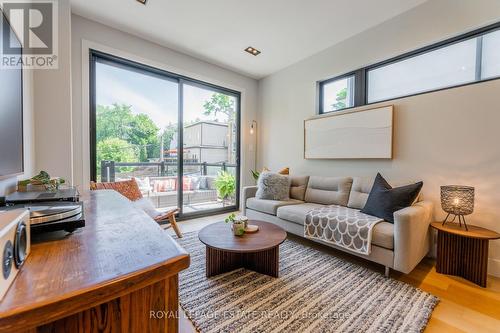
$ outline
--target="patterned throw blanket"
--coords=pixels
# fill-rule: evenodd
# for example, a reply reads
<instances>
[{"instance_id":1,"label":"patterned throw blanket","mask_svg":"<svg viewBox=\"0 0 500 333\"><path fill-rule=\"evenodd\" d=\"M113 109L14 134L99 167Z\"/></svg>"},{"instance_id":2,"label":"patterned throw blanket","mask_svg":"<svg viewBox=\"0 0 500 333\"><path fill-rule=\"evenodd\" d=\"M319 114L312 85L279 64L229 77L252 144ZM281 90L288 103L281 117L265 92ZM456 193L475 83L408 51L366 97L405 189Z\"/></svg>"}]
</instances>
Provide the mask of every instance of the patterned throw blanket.
<instances>
[{"instance_id":1,"label":"patterned throw blanket","mask_svg":"<svg viewBox=\"0 0 500 333\"><path fill-rule=\"evenodd\" d=\"M316 208L307 213L304 228L304 235L305 237L319 240L330 243L360 254L369 255L371 251L371 242L373 227L379 222L383 221L383 219L362 213L358 210L336 205L331 205L320 208Z\"/></svg>"}]
</instances>

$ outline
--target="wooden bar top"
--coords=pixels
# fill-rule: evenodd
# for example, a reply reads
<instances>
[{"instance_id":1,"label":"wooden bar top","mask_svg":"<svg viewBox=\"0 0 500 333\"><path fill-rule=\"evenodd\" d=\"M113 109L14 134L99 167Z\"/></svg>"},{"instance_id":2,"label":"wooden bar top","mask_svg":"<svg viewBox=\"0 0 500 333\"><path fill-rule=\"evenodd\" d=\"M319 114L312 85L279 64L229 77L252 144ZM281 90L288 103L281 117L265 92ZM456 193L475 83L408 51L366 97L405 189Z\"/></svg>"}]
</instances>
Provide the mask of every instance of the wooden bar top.
<instances>
[{"instance_id":1,"label":"wooden bar top","mask_svg":"<svg viewBox=\"0 0 500 333\"><path fill-rule=\"evenodd\" d=\"M4 298L0 303L0 332L15 332L28 329L45 324L121 296L131 290L141 288L176 274L189 266L190 259L188 254L155 222L141 210L132 206L128 200L116 192L104 190L83 194L86 226L70 234L62 232L50 233L33 241L30 255Z\"/></svg>"}]
</instances>

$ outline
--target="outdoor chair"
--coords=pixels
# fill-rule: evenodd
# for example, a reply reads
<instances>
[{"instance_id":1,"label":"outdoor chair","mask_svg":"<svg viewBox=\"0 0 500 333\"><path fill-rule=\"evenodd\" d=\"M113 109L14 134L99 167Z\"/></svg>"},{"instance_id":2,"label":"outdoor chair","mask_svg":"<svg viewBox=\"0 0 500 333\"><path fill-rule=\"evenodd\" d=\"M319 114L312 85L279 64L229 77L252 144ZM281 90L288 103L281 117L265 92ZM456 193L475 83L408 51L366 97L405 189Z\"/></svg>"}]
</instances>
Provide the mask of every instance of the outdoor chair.
<instances>
[{"instance_id":1,"label":"outdoor chair","mask_svg":"<svg viewBox=\"0 0 500 333\"><path fill-rule=\"evenodd\" d=\"M177 224L175 216L179 211L178 207L165 212L160 212L156 210L151 202L148 198L144 198L135 179L133 177L131 180L115 182L107 182L101 183L91 182L90 187L91 190L103 190L108 189L116 191L124 196L134 203L137 207L141 209L154 219L157 222L161 224L167 222L168 224L165 229L172 227L179 238L182 238L182 234Z\"/></svg>"}]
</instances>

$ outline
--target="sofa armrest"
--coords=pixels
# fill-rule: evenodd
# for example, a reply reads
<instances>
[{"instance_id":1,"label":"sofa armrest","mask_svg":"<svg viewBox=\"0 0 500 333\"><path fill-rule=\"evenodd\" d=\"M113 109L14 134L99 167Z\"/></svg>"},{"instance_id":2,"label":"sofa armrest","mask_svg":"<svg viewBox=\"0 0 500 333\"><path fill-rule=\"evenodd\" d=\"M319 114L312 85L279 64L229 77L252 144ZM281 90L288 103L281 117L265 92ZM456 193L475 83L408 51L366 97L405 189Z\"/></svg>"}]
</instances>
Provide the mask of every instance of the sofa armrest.
<instances>
[{"instance_id":1,"label":"sofa armrest","mask_svg":"<svg viewBox=\"0 0 500 333\"><path fill-rule=\"evenodd\" d=\"M250 198L255 197L257 190L257 186L245 186L247 187L243 187L242 196L242 207L243 215L246 215L246 203L248 198Z\"/></svg>"},{"instance_id":2,"label":"sofa armrest","mask_svg":"<svg viewBox=\"0 0 500 333\"><path fill-rule=\"evenodd\" d=\"M420 201L411 206L400 210L394 213L394 269L407 274L412 271L415 266L426 256L430 248L430 239L429 226L431 222L433 211L433 203L429 201Z\"/></svg>"}]
</instances>

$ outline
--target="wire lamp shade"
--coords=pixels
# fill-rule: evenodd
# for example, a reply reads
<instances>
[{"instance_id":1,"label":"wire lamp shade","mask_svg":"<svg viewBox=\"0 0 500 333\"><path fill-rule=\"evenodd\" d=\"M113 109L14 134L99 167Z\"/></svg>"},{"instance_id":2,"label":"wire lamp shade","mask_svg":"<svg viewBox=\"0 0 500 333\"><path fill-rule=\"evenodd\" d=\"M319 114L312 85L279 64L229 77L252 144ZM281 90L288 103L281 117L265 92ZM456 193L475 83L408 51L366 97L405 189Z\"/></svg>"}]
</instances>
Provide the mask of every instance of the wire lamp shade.
<instances>
[{"instance_id":1,"label":"wire lamp shade","mask_svg":"<svg viewBox=\"0 0 500 333\"><path fill-rule=\"evenodd\" d=\"M466 230L468 229L466 224L464 216L472 213L474 209L474 187L467 186L449 185L441 186L441 205L443 210L449 214L444 221L443 224L445 223L450 215L454 215L453 221L458 216L460 226L463 219Z\"/></svg>"}]
</instances>

